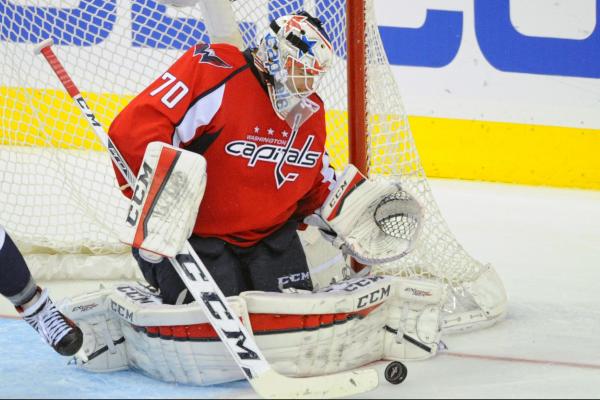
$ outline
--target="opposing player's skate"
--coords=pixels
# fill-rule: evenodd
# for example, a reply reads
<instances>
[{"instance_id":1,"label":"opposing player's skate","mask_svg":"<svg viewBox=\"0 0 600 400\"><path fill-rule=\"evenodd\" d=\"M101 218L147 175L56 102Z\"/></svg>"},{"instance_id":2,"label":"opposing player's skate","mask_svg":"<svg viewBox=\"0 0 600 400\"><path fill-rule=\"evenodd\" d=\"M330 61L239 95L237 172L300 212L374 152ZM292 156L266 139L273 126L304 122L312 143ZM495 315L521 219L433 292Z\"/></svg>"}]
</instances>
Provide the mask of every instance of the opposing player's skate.
<instances>
[{"instance_id":1,"label":"opposing player's skate","mask_svg":"<svg viewBox=\"0 0 600 400\"><path fill-rule=\"evenodd\" d=\"M38 288L37 299L34 303L25 308L21 306L16 308L22 318L38 332L42 337L55 351L64 356L73 356L79 351L83 343L83 335L81 330L69 319L59 312L50 298L49 298L47 289Z\"/></svg>"}]
</instances>

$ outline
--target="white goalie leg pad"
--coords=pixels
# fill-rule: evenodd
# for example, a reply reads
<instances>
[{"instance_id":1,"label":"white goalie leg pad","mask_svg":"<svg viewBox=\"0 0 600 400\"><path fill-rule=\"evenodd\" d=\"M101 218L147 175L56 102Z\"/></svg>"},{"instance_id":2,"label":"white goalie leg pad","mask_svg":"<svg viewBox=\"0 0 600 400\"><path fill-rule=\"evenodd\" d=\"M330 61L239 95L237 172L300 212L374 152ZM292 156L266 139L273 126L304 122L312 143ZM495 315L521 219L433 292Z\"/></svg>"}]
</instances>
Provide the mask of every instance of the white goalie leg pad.
<instances>
[{"instance_id":1,"label":"white goalie leg pad","mask_svg":"<svg viewBox=\"0 0 600 400\"><path fill-rule=\"evenodd\" d=\"M381 359L400 360L422 359L434 355L440 332L439 323L440 305L443 301L443 287L422 281L407 281L396 277L370 276L340 282L315 293L308 292L288 293L247 292L227 299L276 371L292 377L317 376L357 368ZM145 288L137 285L121 285L111 291L84 296L69 305L69 316L85 327L92 325L92 329L85 329L84 347L90 359L88 363L77 363L80 367L96 372L132 368L162 381L199 385L208 385L243 379L243 376L198 305L163 305L159 298ZM113 354L109 349L112 342L118 351Z\"/></svg>"},{"instance_id":2,"label":"white goalie leg pad","mask_svg":"<svg viewBox=\"0 0 600 400\"><path fill-rule=\"evenodd\" d=\"M398 184L386 181L376 182L366 178L350 163L337 180L337 185L328 197L318 213L305 218L305 223L319 227L324 231L326 237L331 236L332 243L363 264L372 265L390 262L403 257L413 249L422 229L423 211L418 201Z\"/></svg>"},{"instance_id":3,"label":"white goalie leg pad","mask_svg":"<svg viewBox=\"0 0 600 400\"><path fill-rule=\"evenodd\" d=\"M120 234L120 240L128 245L143 250L142 254L151 255L169 257L175 257L192 233L206 185L206 160L201 155L159 142L152 142L147 147L134 190L125 225Z\"/></svg>"},{"instance_id":4,"label":"white goalie leg pad","mask_svg":"<svg viewBox=\"0 0 600 400\"><path fill-rule=\"evenodd\" d=\"M275 370L289 376L315 376L352 369L383 358L388 311L387 302L396 291L393 287L394 278L375 276L349 280L326 288L320 292L281 293L247 292L238 297L227 298L230 304L238 314ZM157 379L165 381L199 385L207 385L243 379L243 375L217 336L199 307L195 304L173 306L160 304L143 287L124 285L116 288L109 295L103 294L104 305L100 320L107 320L118 329L118 335L113 335L115 341L123 337L120 369L131 367ZM107 347L106 335L96 329L93 344L86 353L91 354ZM91 371L109 371L96 356L87 363L78 365ZM246 304L251 307L253 313L249 316ZM77 324L85 320L75 318ZM111 353L103 351L104 358Z\"/></svg>"},{"instance_id":5,"label":"white goalie leg pad","mask_svg":"<svg viewBox=\"0 0 600 400\"><path fill-rule=\"evenodd\" d=\"M388 322L385 328L386 332L385 358L389 360L403 361L410 360L420 360L432 357L436 354L441 337L441 310L446 298L445 285L432 281L396 278L396 294L390 302Z\"/></svg>"},{"instance_id":6,"label":"white goalie leg pad","mask_svg":"<svg viewBox=\"0 0 600 400\"><path fill-rule=\"evenodd\" d=\"M265 356L279 373L292 377L315 376L343 371L363 366L369 363L383 358L384 340L387 315L387 304L394 291L393 286L393 277L373 276L348 280L328 287L316 293L299 293L293 294L283 293L245 292L240 295L246 302L252 323L255 339Z\"/></svg>"}]
</instances>

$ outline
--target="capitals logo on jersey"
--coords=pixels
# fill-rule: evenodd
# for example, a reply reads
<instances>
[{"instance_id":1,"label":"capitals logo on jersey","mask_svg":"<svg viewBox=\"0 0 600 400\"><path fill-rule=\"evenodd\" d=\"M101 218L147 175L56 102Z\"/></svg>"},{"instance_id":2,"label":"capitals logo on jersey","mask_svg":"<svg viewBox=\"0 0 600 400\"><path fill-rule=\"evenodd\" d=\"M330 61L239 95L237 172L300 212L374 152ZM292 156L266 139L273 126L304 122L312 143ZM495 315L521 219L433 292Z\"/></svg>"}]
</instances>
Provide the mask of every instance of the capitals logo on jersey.
<instances>
[{"instance_id":1,"label":"capitals logo on jersey","mask_svg":"<svg viewBox=\"0 0 600 400\"><path fill-rule=\"evenodd\" d=\"M316 165L322 153L309 150L316 137L310 134L300 150L297 149L292 146L298 132L294 129L286 145L280 145L276 142L259 145L253 141L243 140L232 141L227 144L225 149L228 154L234 156L248 159L248 167L254 167L258 161L268 162L275 164L274 172L275 182L278 190L287 182L294 182L298 177L298 173L284 173L283 170L284 165L290 165L303 168L312 168Z\"/></svg>"},{"instance_id":2,"label":"capitals logo on jersey","mask_svg":"<svg viewBox=\"0 0 600 400\"><path fill-rule=\"evenodd\" d=\"M232 66L227 63L215 54L214 50L210 48L210 45L205 43L200 43L195 46L193 56L194 57L200 56L199 62L213 65L217 67L224 68L232 68Z\"/></svg>"}]
</instances>

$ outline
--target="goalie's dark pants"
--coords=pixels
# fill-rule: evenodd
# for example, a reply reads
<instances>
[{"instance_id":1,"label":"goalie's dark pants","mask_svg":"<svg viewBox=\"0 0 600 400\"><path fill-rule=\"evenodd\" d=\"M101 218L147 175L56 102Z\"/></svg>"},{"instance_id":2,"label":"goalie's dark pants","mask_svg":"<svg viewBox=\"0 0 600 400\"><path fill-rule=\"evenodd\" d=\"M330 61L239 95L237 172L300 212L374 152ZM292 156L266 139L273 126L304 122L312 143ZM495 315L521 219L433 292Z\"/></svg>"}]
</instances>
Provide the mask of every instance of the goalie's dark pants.
<instances>
[{"instance_id":1,"label":"goalie's dark pants","mask_svg":"<svg viewBox=\"0 0 600 400\"><path fill-rule=\"evenodd\" d=\"M284 288L293 288L309 290L313 288L304 251L297 233L297 222L290 221L280 229L254 246L246 248L236 246L216 238L203 238L193 235L189 241L226 297L250 290L277 292ZM149 284L160 290L164 304L175 304L186 287L168 260L155 264L150 263L140 258L136 249L132 252ZM183 303L188 303L194 300L188 292Z\"/></svg>"}]
</instances>

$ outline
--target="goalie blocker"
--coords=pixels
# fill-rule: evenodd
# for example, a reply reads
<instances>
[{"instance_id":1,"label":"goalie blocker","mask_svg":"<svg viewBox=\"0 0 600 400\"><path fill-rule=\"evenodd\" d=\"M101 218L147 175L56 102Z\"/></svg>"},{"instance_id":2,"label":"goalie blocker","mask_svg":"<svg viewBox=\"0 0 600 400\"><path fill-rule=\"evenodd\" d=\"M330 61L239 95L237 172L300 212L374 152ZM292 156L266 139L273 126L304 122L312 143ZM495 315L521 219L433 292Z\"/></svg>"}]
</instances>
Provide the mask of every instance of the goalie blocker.
<instances>
[{"instance_id":1,"label":"goalie blocker","mask_svg":"<svg viewBox=\"0 0 600 400\"><path fill-rule=\"evenodd\" d=\"M320 228L324 237L341 250L363 264L370 265L386 263L402 258L414 248L422 227L423 213L422 208L415 198L396 183L386 182L376 182L364 177L353 164L349 164L337 180L337 184L330 194L321 208L314 214L306 218L304 222Z\"/></svg>"},{"instance_id":2,"label":"goalie blocker","mask_svg":"<svg viewBox=\"0 0 600 400\"><path fill-rule=\"evenodd\" d=\"M327 287L317 293L305 292L288 293L246 292L227 300L278 373L294 377L323 375L360 367L377 360L415 360L429 358L436 354L440 337L440 310L445 298L443 286L431 281L408 280L390 276L373 276L353 279ZM134 368L160 380L188 384L207 385L243 379L243 375L222 345L198 304L164 305L156 294L139 285L124 285L80 296L64 303L63 309L67 315L78 323L84 333L84 349L89 361L77 360L77 366L90 371L103 372Z\"/></svg>"},{"instance_id":3,"label":"goalie blocker","mask_svg":"<svg viewBox=\"0 0 600 400\"><path fill-rule=\"evenodd\" d=\"M138 175L125 225L120 234L121 241L139 250L140 256L149 262L156 263L161 261L163 257L173 258L181 250L192 233L206 185L206 160L201 155L160 142L152 142L147 147Z\"/></svg>"}]
</instances>

